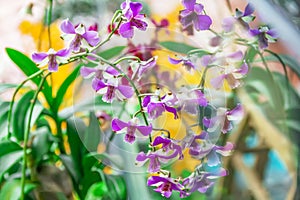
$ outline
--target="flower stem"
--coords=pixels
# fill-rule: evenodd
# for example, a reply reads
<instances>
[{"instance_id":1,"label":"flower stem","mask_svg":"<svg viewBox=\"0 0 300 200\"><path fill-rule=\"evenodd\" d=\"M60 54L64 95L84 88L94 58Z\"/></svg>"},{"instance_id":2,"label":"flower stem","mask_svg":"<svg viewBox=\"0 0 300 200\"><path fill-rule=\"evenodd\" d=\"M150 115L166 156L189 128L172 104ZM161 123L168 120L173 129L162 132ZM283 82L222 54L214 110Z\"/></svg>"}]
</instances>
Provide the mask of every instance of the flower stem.
<instances>
[{"instance_id":1,"label":"flower stem","mask_svg":"<svg viewBox=\"0 0 300 200\"><path fill-rule=\"evenodd\" d=\"M39 92L41 91L45 81L46 81L46 78L52 73L50 72L44 76L41 81L35 93L30 105L29 112L29 116L27 124L24 135L24 139L23 156L22 174L21 181L21 200L24 200L25 198L25 186L26 174L27 156L27 145L29 137L30 128L32 116L33 114L33 110L38 97Z\"/></svg>"},{"instance_id":2,"label":"flower stem","mask_svg":"<svg viewBox=\"0 0 300 200\"><path fill-rule=\"evenodd\" d=\"M11 100L9 109L8 114L8 131L7 138L9 138L11 134L10 129L11 121L12 111L15 99L16 96L19 90L23 87L26 82L42 74L45 70L41 70L31 75L26 79L18 85L18 86L13 94L12 100Z\"/></svg>"}]
</instances>

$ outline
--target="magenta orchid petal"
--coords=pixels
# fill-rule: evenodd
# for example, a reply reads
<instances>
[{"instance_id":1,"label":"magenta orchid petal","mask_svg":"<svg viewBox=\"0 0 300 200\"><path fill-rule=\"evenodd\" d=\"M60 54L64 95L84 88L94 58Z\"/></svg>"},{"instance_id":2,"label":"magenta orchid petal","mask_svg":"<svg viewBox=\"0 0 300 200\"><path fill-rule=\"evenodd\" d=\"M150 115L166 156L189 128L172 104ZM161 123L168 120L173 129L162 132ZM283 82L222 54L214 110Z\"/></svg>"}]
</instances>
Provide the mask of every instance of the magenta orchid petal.
<instances>
[{"instance_id":1,"label":"magenta orchid petal","mask_svg":"<svg viewBox=\"0 0 300 200\"><path fill-rule=\"evenodd\" d=\"M166 104L165 107L166 111L171 112L169 113L173 113L174 117L174 119L178 119L177 110L175 108L167 106Z\"/></svg>"},{"instance_id":2,"label":"magenta orchid petal","mask_svg":"<svg viewBox=\"0 0 300 200\"><path fill-rule=\"evenodd\" d=\"M134 34L134 31L133 27L132 27L130 22L129 22L122 24L119 29L119 32L122 37L127 38L132 38Z\"/></svg>"},{"instance_id":3,"label":"magenta orchid petal","mask_svg":"<svg viewBox=\"0 0 300 200\"><path fill-rule=\"evenodd\" d=\"M224 18L222 23L222 27L225 32L229 32L233 30L234 26L234 24L236 21L236 19L234 17L230 16L231 17Z\"/></svg>"},{"instance_id":4,"label":"magenta orchid petal","mask_svg":"<svg viewBox=\"0 0 300 200\"><path fill-rule=\"evenodd\" d=\"M95 31L86 31L82 36L87 42L88 44L92 46L96 46L100 41L100 39L97 32Z\"/></svg>"},{"instance_id":5,"label":"magenta orchid petal","mask_svg":"<svg viewBox=\"0 0 300 200\"><path fill-rule=\"evenodd\" d=\"M58 71L58 64L56 58L56 56L52 54L50 54L49 56L48 54L49 61L48 65L48 69L50 72L54 72Z\"/></svg>"},{"instance_id":6,"label":"magenta orchid petal","mask_svg":"<svg viewBox=\"0 0 300 200\"><path fill-rule=\"evenodd\" d=\"M204 6L201 4L195 4L194 7L195 14L196 13L199 15L203 12Z\"/></svg>"},{"instance_id":7,"label":"magenta orchid petal","mask_svg":"<svg viewBox=\"0 0 300 200\"><path fill-rule=\"evenodd\" d=\"M211 85L216 89L220 89L222 87L224 80L226 77L227 76L223 74L219 76L211 79Z\"/></svg>"},{"instance_id":8,"label":"magenta orchid petal","mask_svg":"<svg viewBox=\"0 0 300 200\"><path fill-rule=\"evenodd\" d=\"M117 88L123 96L127 98L131 98L133 96L134 92L133 88L129 86L123 85L119 85Z\"/></svg>"},{"instance_id":9,"label":"magenta orchid petal","mask_svg":"<svg viewBox=\"0 0 300 200\"><path fill-rule=\"evenodd\" d=\"M249 69L248 70L248 65L245 61L241 66L240 69L237 70L237 73L239 73L243 75L246 75L247 74Z\"/></svg>"},{"instance_id":10,"label":"magenta orchid petal","mask_svg":"<svg viewBox=\"0 0 300 200\"><path fill-rule=\"evenodd\" d=\"M227 112L227 116L229 120L240 120L244 115L244 110L241 104L238 104L235 108L230 111Z\"/></svg>"},{"instance_id":11,"label":"magenta orchid petal","mask_svg":"<svg viewBox=\"0 0 300 200\"><path fill-rule=\"evenodd\" d=\"M154 146L156 146L160 144L164 144L162 145L165 146L171 143L171 140L167 138L164 138L160 136L159 136L155 138L152 144Z\"/></svg>"},{"instance_id":12,"label":"magenta orchid petal","mask_svg":"<svg viewBox=\"0 0 300 200\"><path fill-rule=\"evenodd\" d=\"M61 57L65 57L69 55L70 53L70 49L61 49L63 50L59 50L59 51L55 53L55 55Z\"/></svg>"},{"instance_id":13,"label":"magenta orchid petal","mask_svg":"<svg viewBox=\"0 0 300 200\"><path fill-rule=\"evenodd\" d=\"M194 24L195 28L197 31L204 30L208 30L212 23L212 21L210 17L206 15L199 15L195 18L194 19Z\"/></svg>"},{"instance_id":14,"label":"magenta orchid petal","mask_svg":"<svg viewBox=\"0 0 300 200\"><path fill-rule=\"evenodd\" d=\"M129 5L132 12L132 17L134 17L138 15L141 11L143 7L143 5L141 3L137 2L130 2L130 3Z\"/></svg>"},{"instance_id":15,"label":"magenta orchid petal","mask_svg":"<svg viewBox=\"0 0 300 200\"><path fill-rule=\"evenodd\" d=\"M145 136L147 136L151 133L152 129L152 126L136 126L136 127L141 134Z\"/></svg>"},{"instance_id":16,"label":"magenta orchid petal","mask_svg":"<svg viewBox=\"0 0 300 200\"><path fill-rule=\"evenodd\" d=\"M104 71L114 76L117 76L121 74L114 68L110 66Z\"/></svg>"},{"instance_id":17,"label":"magenta orchid petal","mask_svg":"<svg viewBox=\"0 0 300 200\"><path fill-rule=\"evenodd\" d=\"M245 9L243 17L244 16L248 16L254 13L254 9L255 11L253 4L247 4L246 8Z\"/></svg>"},{"instance_id":18,"label":"magenta orchid petal","mask_svg":"<svg viewBox=\"0 0 300 200\"><path fill-rule=\"evenodd\" d=\"M102 80L95 77L94 78L92 81L92 88L96 91L97 91L103 88L107 87L107 83L106 85Z\"/></svg>"},{"instance_id":19,"label":"magenta orchid petal","mask_svg":"<svg viewBox=\"0 0 300 200\"><path fill-rule=\"evenodd\" d=\"M36 62L41 62L49 55L46 53L33 53L32 56L33 61Z\"/></svg>"},{"instance_id":20,"label":"magenta orchid petal","mask_svg":"<svg viewBox=\"0 0 300 200\"><path fill-rule=\"evenodd\" d=\"M147 111L149 115L150 118L153 119L154 119L160 116L165 111L164 104L162 103L154 103L150 102L147 106Z\"/></svg>"},{"instance_id":21,"label":"magenta orchid petal","mask_svg":"<svg viewBox=\"0 0 300 200\"><path fill-rule=\"evenodd\" d=\"M98 70L94 68L88 67L83 66L82 68L81 66L80 72L81 76L86 77L87 77L91 74L97 72Z\"/></svg>"},{"instance_id":22,"label":"magenta orchid petal","mask_svg":"<svg viewBox=\"0 0 300 200\"><path fill-rule=\"evenodd\" d=\"M244 56L242 51L238 51L233 53L232 53L228 55L228 58L231 58L237 60L242 60Z\"/></svg>"},{"instance_id":23,"label":"magenta orchid petal","mask_svg":"<svg viewBox=\"0 0 300 200\"><path fill-rule=\"evenodd\" d=\"M193 11L194 9L194 5L196 4L196 0L183 0L182 3L187 10Z\"/></svg>"},{"instance_id":24,"label":"magenta orchid petal","mask_svg":"<svg viewBox=\"0 0 300 200\"><path fill-rule=\"evenodd\" d=\"M147 107L151 100L151 96L146 96L143 100L142 105L143 107Z\"/></svg>"},{"instance_id":25,"label":"magenta orchid petal","mask_svg":"<svg viewBox=\"0 0 300 200\"><path fill-rule=\"evenodd\" d=\"M173 64L178 64L182 62L182 59L176 59L169 57L168 58L170 63Z\"/></svg>"},{"instance_id":26,"label":"magenta orchid petal","mask_svg":"<svg viewBox=\"0 0 300 200\"><path fill-rule=\"evenodd\" d=\"M114 131L119 131L127 127L129 127L129 124L120 120L115 118L116 119L113 119L111 123L112 129Z\"/></svg>"},{"instance_id":27,"label":"magenta orchid petal","mask_svg":"<svg viewBox=\"0 0 300 200\"><path fill-rule=\"evenodd\" d=\"M60 27L63 32L69 34L75 34L75 29L73 25L69 20L70 19L67 19L63 21Z\"/></svg>"}]
</instances>

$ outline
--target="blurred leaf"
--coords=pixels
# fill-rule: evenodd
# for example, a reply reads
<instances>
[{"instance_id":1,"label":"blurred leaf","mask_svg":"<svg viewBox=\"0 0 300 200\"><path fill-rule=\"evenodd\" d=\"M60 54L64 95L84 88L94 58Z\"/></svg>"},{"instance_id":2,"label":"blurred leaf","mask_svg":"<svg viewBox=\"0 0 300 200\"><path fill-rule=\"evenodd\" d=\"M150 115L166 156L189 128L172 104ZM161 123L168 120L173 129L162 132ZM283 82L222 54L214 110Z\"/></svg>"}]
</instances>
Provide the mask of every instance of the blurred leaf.
<instances>
[{"instance_id":1,"label":"blurred leaf","mask_svg":"<svg viewBox=\"0 0 300 200\"><path fill-rule=\"evenodd\" d=\"M80 174L77 174L75 168L72 158L70 156L61 154L60 156L59 156L62 162L69 173L74 183L75 184L73 184L76 189L76 187L78 188L79 177L77 176Z\"/></svg>"},{"instance_id":2,"label":"blurred leaf","mask_svg":"<svg viewBox=\"0 0 300 200\"><path fill-rule=\"evenodd\" d=\"M101 182L99 183L95 183L90 187L88 191L85 199L88 200L101 200L109 191L105 183Z\"/></svg>"},{"instance_id":3,"label":"blurred leaf","mask_svg":"<svg viewBox=\"0 0 300 200\"><path fill-rule=\"evenodd\" d=\"M10 107L10 102L0 102L0 142L2 137L3 138L7 136L7 124L9 123L7 123L9 107Z\"/></svg>"},{"instance_id":4,"label":"blurred leaf","mask_svg":"<svg viewBox=\"0 0 300 200\"><path fill-rule=\"evenodd\" d=\"M0 183L1 181L3 176L5 172L6 172L16 163L22 158L23 154L22 148L16 143L11 141L3 141L1 142L0 143Z\"/></svg>"},{"instance_id":5,"label":"blurred leaf","mask_svg":"<svg viewBox=\"0 0 300 200\"><path fill-rule=\"evenodd\" d=\"M9 89L14 88L15 88L19 85L7 83L1 83L0 86L0 94L4 92Z\"/></svg>"},{"instance_id":6,"label":"blurred leaf","mask_svg":"<svg viewBox=\"0 0 300 200\"><path fill-rule=\"evenodd\" d=\"M91 111L102 110L111 106L112 105L102 101L102 96L98 95L93 99L88 101L80 104L74 105L70 107L64 109L59 112L59 117L63 119L67 119L73 116L75 113L84 111L89 112Z\"/></svg>"},{"instance_id":7,"label":"blurred leaf","mask_svg":"<svg viewBox=\"0 0 300 200\"><path fill-rule=\"evenodd\" d=\"M93 112L90 112L89 119L89 125L84 134L84 142L85 146L89 152L97 151L97 148L99 144L102 131L100 130L100 126L97 118Z\"/></svg>"},{"instance_id":8,"label":"blurred leaf","mask_svg":"<svg viewBox=\"0 0 300 200\"><path fill-rule=\"evenodd\" d=\"M100 56L105 59L107 59L107 60L112 58L118 55L124 50L126 46L115 46L117 47L113 47L109 49L103 51L97 54Z\"/></svg>"},{"instance_id":9,"label":"blurred leaf","mask_svg":"<svg viewBox=\"0 0 300 200\"><path fill-rule=\"evenodd\" d=\"M126 189L126 184L124 180L121 176L108 176L108 180L107 182L110 193L113 197L112 199L115 199L126 200L127 196Z\"/></svg>"},{"instance_id":10,"label":"blurred leaf","mask_svg":"<svg viewBox=\"0 0 300 200\"><path fill-rule=\"evenodd\" d=\"M21 181L19 180L11 180L7 182L3 185L3 186L0 192L0 199L3 200L19 200L21 196ZM25 194L29 193L32 190L37 186L35 185L30 183L26 183L28 184L25 184Z\"/></svg>"},{"instance_id":11,"label":"blurred leaf","mask_svg":"<svg viewBox=\"0 0 300 200\"><path fill-rule=\"evenodd\" d=\"M51 145L51 141L49 139L49 130L45 127L37 129L34 133L33 131L32 136L33 134L34 138L32 142L32 155L36 163L39 163L42 159L42 157L48 153Z\"/></svg>"},{"instance_id":12,"label":"blurred leaf","mask_svg":"<svg viewBox=\"0 0 300 200\"><path fill-rule=\"evenodd\" d=\"M65 95L67 90L71 85L77 77L79 72L80 68L82 65L78 65L73 71L64 81L59 88L59 89L56 96L53 101L53 109L56 113L58 111L59 107L61 104Z\"/></svg>"},{"instance_id":13,"label":"blurred leaf","mask_svg":"<svg viewBox=\"0 0 300 200\"><path fill-rule=\"evenodd\" d=\"M171 51L183 54L187 54L189 51L194 50L199 48L188 45L184 43L180 43L171 41L166 41L158 43L163 47Z\"/></svg>"},{"instance_id":14,"label":"blurred leaf","mask_svg":"<svg viewBox=\"0 0 300 200\"><path fill-rule=\"evenodd\" d=\"M251 46L247 49L245 56L245 58L244 58L247 63L249 64L249 63L251 64L254 60L257 54L257 51L255 47Z\"/></svg>"},{"instance_id":15,"label":"blurred leaf","mask_svg":"<svg viewBox=\"0 0 300 200\"><path fill-rule=\"evenodd\" d=\"M26 123L26 120L27 112L30 106L31 101L34 95L34 91L30 91L26 93L25 93L18 102L15 102L15 107L13 108L12 121L12 132L15 137L20 141L23 141L24 139L24 135Z\"/></svg>"},{"instance_id":16,"label":"blurred leaf","mask_svg":"<svg viewBox=\"0 0 300 200\"><path fill-rule=\"evenodd\" d=\"M289 128L292 129L298 133L300 133L300 128L299 124L300 120L300 114L299 116L300 111L300 107L296 107L288 109L286 113L287 115L286 123Z\"/></svg>"},{"instance_id":17,"label":"blurred leaf","mask_svg":"<svg viewBox=\"0 0 300 200\"><path fill-rule=\"evenodd\" d=\"M84 137L84 133L86 129L86 127L84 123L81 119L77 118L72 118L67 120L67 130L68 142L70 146L72 160L73 160L74 169L78 177L78 180L80 180L83 174L82 162L83 156L83 152L86 151L81 139Z\"/></svg>"},{"instance_id":18,"label":"blurred leaf","mask_svg":"<svg viewBox=\"0 0 300 200\"><path fill-rule=\"evenodd\" d=\"M32 60L22 53L14 49L10 48L6 48L6 51L11 60L19 67L19 69L23 71L27 77L39 71L40 70ZM46 99L49 104L50 106L52 102L52 90L50 86L49 86L47 82L45 82L43 87L42 92L45 96ZM39 76L36 77L31 80L38 86L41 81L41 77Z\"/></svg>"}]
</instances>

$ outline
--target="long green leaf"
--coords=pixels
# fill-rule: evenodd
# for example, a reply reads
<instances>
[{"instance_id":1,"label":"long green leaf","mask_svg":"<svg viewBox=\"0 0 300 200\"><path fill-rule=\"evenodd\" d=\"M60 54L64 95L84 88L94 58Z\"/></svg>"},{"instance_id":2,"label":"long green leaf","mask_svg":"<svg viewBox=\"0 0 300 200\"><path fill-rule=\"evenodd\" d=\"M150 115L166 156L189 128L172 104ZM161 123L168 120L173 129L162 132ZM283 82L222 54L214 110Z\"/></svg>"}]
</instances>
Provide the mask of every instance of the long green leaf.
<instances>
[{"instance_id":1,"label":"long green leaf","mask_svg":"<svg viewBox=\"0 0 300 200\"><path fill-rule=\"evenodd\" d=\"M103 51L97 54L100 56L105 59L110 59L117 56L118 55L124 50L126 46L115 46L117 47L113 47L109 49Z\"/></svg>"},{"instance_id":2,"label":"long green leaf","mask_svg":"<svg viewBox=\"0 0 300 200\"><path fill-rule=\"evenodd\" d=\"M0 192L0 199L5 200L19 200L21 196L21 184L20 180L18 180L14 179L16 180L11 180L5 183ZM26 194L33 190L33 189L37 186L31 183L27 183L25 186L25 194Z\"/></svg>"},{"instance_id":3,"label":"long green leaf","mask_svg":"<svg viewBox=\"0 0 300 200\"><path fill-rule=\"evenodd\" d=\"M86 149L90 152L97 151L97 148L99 144L102 132L101 132L98 120L94 113L92 112L90 112L89 121L89 125L84 135L84 142Z\"/></svg>"},{"instance_id":4,"label":"long green leaf","mask_svg":"<svg viewBox=\"0 0 300 200\"><path fill-rule=\"evenodd\" d=\"M6 51L11 60L18 66L20 70L22 70L27 77L39 71L40 70L32 60L22 53L14 49L10 48L6 48ZM45 81L44 86L42 92L44 94L46 99L50 106L52 103L52 90L48 83L46 82ZM32 81L38 86L41 80L41 77L38 76L38 77L33 78Z\"/></svg>"},{"instance_id":5,"label":"long green leaf","mask_svg":"<svg viewBox=\"0 0 300 200\"><path fill-rule=\"evenodd\" d=\"M0 85L0 94L4 92L9 89L14 88L15 88L19 85L6 83L4 84L5 83L1 84Z\"/></svg>"},{"instance_id":6,"label":"long green leaf","mask_svg":"<svg viewBox=\"0 0 300 200\"><path fill-rule=\"evenodd\" d=\"M158 43L163 47L171 51L183 54L187 54L189 51L194 50L199 48L188 45L184 43L175 42L171 41L166 41Z\"/></svg>"},{"instance_id":7,"label":"long green leaf","mask_svg":"<svg viewBox=\"0 0 300 200\"><path fill-rule=\"evenodd\" d=\"M67 90L77 77L79 72L80 68L82 65L78 65L73 71L65 80L60 87L55 98L53 102L53 110L57 112L62 102L64 97Z\"/></svg>"}]
</instances>

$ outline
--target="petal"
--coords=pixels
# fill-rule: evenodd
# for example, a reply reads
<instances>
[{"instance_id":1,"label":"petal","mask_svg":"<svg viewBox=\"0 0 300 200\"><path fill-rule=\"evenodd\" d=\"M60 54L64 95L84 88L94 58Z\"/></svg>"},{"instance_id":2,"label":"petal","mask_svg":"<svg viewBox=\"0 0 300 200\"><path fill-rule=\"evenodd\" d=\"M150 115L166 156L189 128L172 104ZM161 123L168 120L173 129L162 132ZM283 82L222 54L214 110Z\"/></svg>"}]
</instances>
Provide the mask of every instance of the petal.
<instances>
[{"instance_id":1,"label":"petal","mask_svg":"<svg viewBox=\"0 0 300 200\"><path fill-rule=\"evenodd\" d=\"M119 131L125 128L125 127L129 127L130 125L127 123L120 120L116 118L114 119L113 119L111 123L112 129L114 131Z\"/></svg>"},{"instance_id":2,"label":"petal","mask_svg":"<svg viewBox=\"0 0 300 200\"><path fill-rule=\"evenodd\" d=\"M216 166L220 164L220 160L218 156L214 150L212 150L207 156L207 165L210 166Z\"/></svg>"},{"instance_id":3,"label":"petal","mask_svg":"<svg viewBox=\"0 0 300 200\"><path fill-rule=\"evenodd\" d=\"M148 107L146 106L150 103L151 97L152 96L147 96L145 97L144 97L142 105L144 107Z\"/></svg>"},{"instance_id":4,"label":"petal","mask_svg":"<svg viewBox=\"0 0 300 200\"><path fill-rule=\"evenodd\" d=\"M141 162L145 161L145 160L149 159L149 155L148 157L144 152L141 152L137 155L136 160L136 161Z\"/></svg>"},{"instance_id":5,"label":"petal","mask_svg":"<svg viewBox=\"0 0 300 200\"><path fill-rule=\"evenodd\" d=\"M254 7L253 4L249 4L251 3L247 4L247 5L244 12L243 16L247 16L251 15L254 11Z\"/></svg>"},{"instance_id":6,"label":"petal","mask_svg":"<svg viewBox=\"0 0 300 200\"><path fill-rule=\"evenodd\" d=\"M169 57L168 58L170 63L173 64L178 64L183 61L181 60L183 59L177 59L179 60Z\"/></svg>"},{"instance_id":7,"label":"petal","mask_svg":"<svg viewBox=\"0 0 300 200\"><path fill-rule=\"evenodd\" d=\"M191 10L189 11L194 11L194 7L196 3L196 0L183 0L182 3L186 9Z\"/></svg>"},{"instance_id":8,"label":"petal","mask_svg":"<svg viewBox=\"0 0 300 200\"><path fill-rule=\"evenodd\" d=\"M241 104L238 104L235 108L230 111L227 112L227 116L228 120L232 121L233 120L238 120L242 119L242 118L244 115L244 110Z\"/></svg>"},{"instance_id":9,"label":"petal","mask_svg":"<svg viewBox=\"0 0 300 200\"><path fill-rule=\"evenodd\" d=\"M238 51L233 53L232 53L227 56L229 58L231 58L237 60L242 60L244 56L242 51Z\"/></svg>"},{"instance_id":10,"label":"petal","mask_svg":"<svg viewBox=\"0 0 300 200\"><path fill-rule=\"evenodd\" d=\"M270 30L266 32L266 33L272 37L275 38L279 37L278 36L278 32L273 29Z\"/></svg>"},{"instance_id":11,"label":"petal","mask_svg":"<svg viewBox=\"0 0 300 200\"><path fill-rule=\"evenodd\" d=\"M122 37L127 38L132 38L134 34L134 31L132 27L131 28L131 23L129 22L122 24L119 29L119 32Z\"/></svg>"},{"instance_id":12,"label":"petal","mask_svg":"<svg viewBox=\"0 0 300 200\"><path fill-rule=\"evenodd\" d=\"M131 25L136 27L137 28L142 31L145 31L147 28L148 24L145 22L141 20L134 18L136 19L132 19L131 21Z\"/></svg>"},{"instance_id":13,"label":"petal","mask_svg":"<svg viewBox=\"0 0 300 200\"><path fill-rule=\"evenodd\" d=\"M55 54L56 56L65 57L69 55L70 51L70 49L64 49L60 50Z\"/></svg>"},{"instance_id":14,"label":"petal","mask_svg":"<svg viewBox=\"0 0 300 200\"><path fill-rule=\"evenodd\" d=\"M38 63L43 61L48 55L47 53L33 53L32 56L33 61Z\"/></svg>"},{"instance_id":15,"label":"petal","mask_svg":"<svg viewBox=\"0 0 300 200\"><path fill-rule=\"evenodd\" d=\"M204 94L199 90L195 90L197 91L194 91L197 97L197 102L200 106L204 106L204 107L208 105L208 103L207 99L206 99Z\"/></svg>"},{"instance_id":16,"label":"petal","mask_svg":"<svg viewBox=\"0 0 300 200\"><path fill-rule=\"evenodd\" d=\"M97 70L98 69L83 66L82 68L81 66L80 72L81 76L85 77L83 78L88 78L91 74L96 72Z\"/></svg>"},{"instance_id":17,"label":"petal","mask_svg":"<svg viewBox=\"0 0 300 200\"><path fill-rule=\"evenodd\" d=\"M205 55L203 56L202 56L201 60L201 64L206 67L207 66L212 63L212 56L210 55Z\"/></svg>"},{"instance_id":18,"label":"petal","mask_svg":"<svg viewBox=\"0 0 300 200\"><path fill-rule=\"evenodd\" d=\"M174 117L174 119L178 119L177 110L175 108L167 106L166 104L165 107L166 111L173 113Z\"/></svg>"},{"instance_id":19,"label":"petal","mask_svg":"<svg viewBox=\"0 0 300 200\"><path fill-rule=\"evenodd\" d=\"M154 119L160 116L165 110L163 103L154 103L150 102L147 107L147 111L148 113L150 118L153 119Z\"/></svg>"},{"instance_id":20,"label":"petal","mask_svg":"<svg viewBox=\"0 0 300 200\"><path fill-rule=\"evenodd\" d=\"M212 79L211 80L211 85L216 89L220 89L222 87L224 80L226 76L223 74L219 76Z\"/></svg>"},{"instance_id":21,"label":"petal","mask_svg":"<svg viewBox=\"0 0 300 200\"><path fill-rule=\"evenodd\" d=\"M107 86L102 80L95 77L92 82L92 88L96 91L97 91L103 88L107 87Z\"/></svg>"},{"instance_id":22,"label":"petal","mask_svg":"<svg viewBox=\"0 0 300 200\"><path fill-rule=\"evenodd\" d=\"M129 98L133 96L134 92L133 88L129 86L123 85L119 85L117 88L124 97Z\"/></svg>"},{"instance_id":23,"label":"petal","mask_svg":"<svg viewBox=\"0 0 300 200\"><path fill-rule=\"evenodd\" d=\"M95 31L86 31L82 36L88 43L88 44L92 46L96 46L100 41L100 39L97 32Z\"/></svg>"},{"instance_id":24,"label":"petal","mask_svg":"<svg viewBox=\"0 0 300 200\"><path fill-rule=\"evenodd\" d=\"M236 73L240 73L240 74L244 75L248 73L248 65L245 61L241 66L239 70L236 71Z\"/></svg>"},{"instance_id":25,"label":"petal","mask_svg":"<svg viewBox=\"0 0 300 200\"><path fill-rule=\"evenodd\" d=\"M234 146L231 142L227 142L225 146L215 146L214 149L215 149L217 153L221 154L223 156L229 156L234 148Z\"/></svg>"},{"instance_id":26,"label":"petal","mask_svg":"<svg viewBox=\"0 0 300 200\"><path fill-rule=\"evenodd\" d=\"M75 34L75 29L73 25L69 20L70 19L67 19L63 21L60 27L63 32L69 34Z\"/></svg>"},{"instance_id":27,"label":"petal","mask_svg":"<svg viewBox=\"0 0 300 200\"><path fill-rule=\"evenodd\" d=\"M204 6L201 4L195 4L194 9L194 10L197 14L201 14L203 12Z\"/></svg>"},{"instance_id":28,"label":"petal","mask_svg":"<svg viewBox=\"0 0 300 200\"><path fill-rule=\"evenodd\" d=\"M141 3L137 2L130 2L130 3L129 5L132 12L132 17L134 17L139 14L143 7L143 5Z\"/></svg>"},{"instance_id":29,"label":"petal","mask_svg":"<svg viewBox=\"0 0 300 200\"><path fill-rule=\"evenodd\" d=\"M131 134L125 134L124 141L129 143L132 144L135 140L136 139L135 135Z\"/></svg>"},{"instance_id":30,"label":"petal","mask_svg":"<svg viewBox=\"0 0 300 200\"><path fill-rule=\"evenodd\" d=\"M194 21L194 26L197 31L204 30L208 30L210 27L212 23L212 21L210 17L206 15L198 15L194 18L193 23Z\"/></svg>"},{"instance_id":31,"label":"petal","mask_svg":"<svg viewBox=\"0 0 300 200\"><path fill-rule=\"evenodd\" d=\"M261 32L257 29L250 29L249 32L251 36L255 36L261 34Z\"/></svg>"},{"instance_id":32,"label":"petal","mask_svg":"<svg viewBox=\"0 0 300 200\"><path fill-rule=\"evenodd\" d=\"M49 60L48 69L50 72L54 72L58 71L58 64L55 57L54 58Z\"/></svg>"},{"instance_id":33,"label":"petal","mask_svg":"<svg viewBox=\"0 0 300 200\"><path fill-rule=\"evenodd\" d=\"M137 129L142 135L147 136L151 133L152 129L152 126L136 126Z\"/></svg>"},{"instance_id":34,"label":"petal","mask_svg":"<svg viewBox=\"0 0 300 200\"><path fill-rule=\"evenodd\" d=\"M159 136L155 138L152 144L154 146L156 146L160 144L164 144L162 145L165 146L171 143L171 140L167 138L164 138L160 136Z\"/></svg>"},{"instance_id":35,"label":"petal","mask_svg":"<svg viewBox=\"0 0 300 200\"><path fill-rule=\"evenodd\" d=\"M109 75L117 76L121 74L114 68L110 66L105 70L105 72L111 74Z\"/></svg>"},{"instance_id":36,"label":"petal","mask_svg":"<svg viewBox=\"0 0 300 200\"><path fill-rule=\"evenodd\" d=\"M234 26L234 24L236 21L236 19L235 18L231 16L231 17L224 18L222 22L222 28L223 28L225 32L229 32L233 30Z\"/></svg>"}]
</instances>

